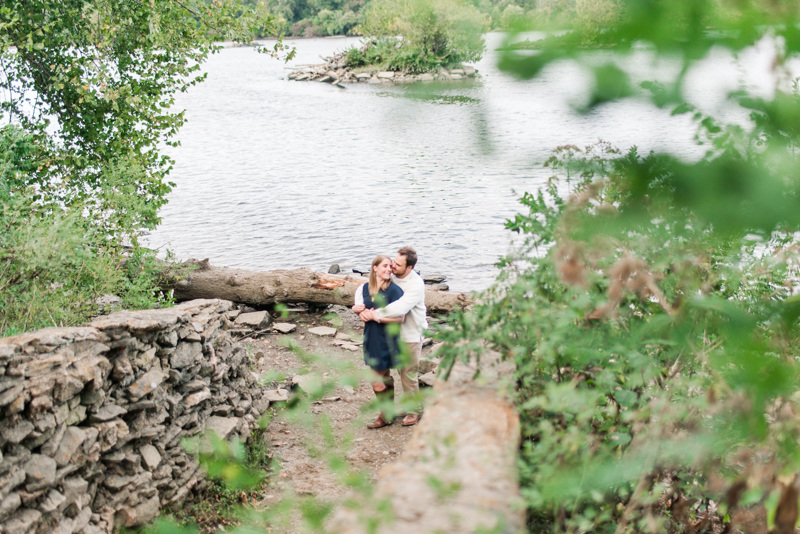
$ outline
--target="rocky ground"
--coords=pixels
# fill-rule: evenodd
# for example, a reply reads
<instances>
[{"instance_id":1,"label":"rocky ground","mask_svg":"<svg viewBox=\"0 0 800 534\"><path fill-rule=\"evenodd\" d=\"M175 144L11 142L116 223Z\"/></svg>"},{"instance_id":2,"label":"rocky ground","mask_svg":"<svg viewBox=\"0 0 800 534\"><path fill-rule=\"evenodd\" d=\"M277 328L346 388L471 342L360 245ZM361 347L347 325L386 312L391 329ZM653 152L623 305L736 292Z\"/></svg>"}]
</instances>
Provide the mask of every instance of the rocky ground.
<instances>
[{"instance_id":1,"label":"rocky ground","mask_svg":"<svg viewBox=\"0 0 800 534\"><path fill-rule=\"evenodd\" d=\"M261 439L261 445L272 457L274 469L266 482L246 499L248 507L257 510L268 510L296 497L310 495L335 506L349 491L328 467L328 460L323 452L321 425L328 421L335 437L337 452L345 456L350 470L363 472L374 482L381 467L396 460L410 437L414 427L402 427L399 416L391 426L376 430L367 429L365 424L373 419L375 412L366 406L375 399L369 383L364 375L356 380L356 386L336 385L320 400L301 410L288 410L286 402L274 402L269 410L271 418ZM333 306L321 311L310 310L303 305L290 309L267 325L259 323L259 315L250 325L240 324L245 315L239 316L240 339L237 343L251 358L253 372L264 378L269 395L276 399L303 395L303 389L313 389L313 384L321 382L335 384L344 376L365 369L360 342L363 331L362 323L354 313L342 306ZM197 519L206 532L219 531L230 519L211 513ZM422 363L426 381L431 381L436 363L430 361ZM423 360L430 357L436 346L431 344L423 349ZM296 516L287 529L291 531L302 531ZM399 390L400 378L393 372Z\"/></svg>"}]
</instances>

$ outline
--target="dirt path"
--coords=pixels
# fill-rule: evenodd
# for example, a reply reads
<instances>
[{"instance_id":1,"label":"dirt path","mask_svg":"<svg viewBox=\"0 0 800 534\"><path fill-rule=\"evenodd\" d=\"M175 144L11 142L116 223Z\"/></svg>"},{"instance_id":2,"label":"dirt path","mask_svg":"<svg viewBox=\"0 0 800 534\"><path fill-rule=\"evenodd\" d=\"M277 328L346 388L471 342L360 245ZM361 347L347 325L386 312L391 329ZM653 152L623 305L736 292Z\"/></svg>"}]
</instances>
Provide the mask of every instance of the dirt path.
<instances>
[{"instance_id":1,"label":"dirt path","mask_svg":"<svg viewBox=\"0 0 800 534\"><path fill-rule=\"evenodd\" d=\"M269 507L282 500L288 492L298 495L313 495L326 502L337 503L348 491L329 469L326 458L319 451L324 440L321 428L327 417L337 444L346 456L348 467L365 471L371 480L375 480L381 467L396 460L411 436L414 427L402 427L399 416L392 425L378 430L367 429L365 423L373 419L375 411L364 411L365 405L373 401L374 397L370 384L362 378L357 386L338 386L321 402L311 405L310 409L297 415L306 417L306 424L299 423L278 403L269 408L274 413L263 439L282 468L255 507ZM286 317L275 321L294 324L298 328L289 335L273 334L240 342L254 361L256 374L278 371L290 378L294 375L314 375L326 381L336 381L345 371L336 368L347 361L357 369L365 369L361 348L353 350L335 346L333 337L322 337L309 332L309 328L321 326L338 326L338 330L360 340L363 332L362 324L354 313L342 306L334 306L322 313L294 310ZM309 361L305 354L321 355L321 360ZM344 451L341 446L348 438L352 441L349 450ZM394 374L399 398L400 378ZM431 346L423 350L423 359L431 352Z\"/></svg>"}]
</instances>

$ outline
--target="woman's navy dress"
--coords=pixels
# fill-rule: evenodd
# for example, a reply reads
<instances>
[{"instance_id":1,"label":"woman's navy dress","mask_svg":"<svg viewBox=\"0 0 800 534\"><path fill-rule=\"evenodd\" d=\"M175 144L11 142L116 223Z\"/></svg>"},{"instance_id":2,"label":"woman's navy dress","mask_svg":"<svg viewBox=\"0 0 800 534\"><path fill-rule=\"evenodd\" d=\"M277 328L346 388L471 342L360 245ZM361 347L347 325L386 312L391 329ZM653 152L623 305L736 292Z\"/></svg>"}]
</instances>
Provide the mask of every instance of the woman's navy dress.
<instances>
[{"instance_id":1,"label":"woman's navy dress","mask_svg":"<svg viewBox=\"0 0 800 534\"><path fill-rule=\"evenodd\" d=\"M365 323L364 332L364 355L365 363L375 371L382 371L397 367L400 352L399 337L399 329L397 335L389 335L386 330L387 324L370 321ZM366 309L373 309L385 306L397 300L403 295L403 291L399 286L392 282L386 290L380 290L374 298L369 294L368 284L363 284L363 298Z\"/></svg>"}]
</instances>

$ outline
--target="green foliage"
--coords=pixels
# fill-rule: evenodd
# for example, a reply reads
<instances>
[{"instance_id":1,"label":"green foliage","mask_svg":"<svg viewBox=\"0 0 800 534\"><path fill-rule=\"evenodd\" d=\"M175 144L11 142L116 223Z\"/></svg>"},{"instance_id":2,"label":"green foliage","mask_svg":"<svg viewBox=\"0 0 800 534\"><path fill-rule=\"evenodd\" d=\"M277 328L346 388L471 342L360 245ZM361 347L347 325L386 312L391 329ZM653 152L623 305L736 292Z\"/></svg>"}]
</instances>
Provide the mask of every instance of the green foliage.
<instances>
[{"instance_id":1,"label":"green foliage","mask_svg":"<svg viewBox=\"0 0 800 534\"><path fill-rule=\"evenodd\" d=\"M46 326L69 325L81 322L90 316L95 307L94 300L105 293L110 293L119 277L112 257L97 254L98 247L102 246L102 237L81 223L79 216L53 212L36 205L29 196L6 196L0 206L0 337Z\"/></svg>"},{"instance_id":2,"label":"green foliage","mask_svg":"<svg viewBox=\"0 0 800 534\"><path fill-rule=\"evenodd\" d=\"M447 361L480 354L484 344L515 360L523 438L519 470L532 528L563 532L693 532L701 527L752 530L741 523L748 507L767 524L798 513L793 474L800 470L796 444L800 438L800 338L797 282L800 272L799 133L793 120L800 108L800 96L788 76L787 63L800 54L797 5L738 3L736 12L720 10L716 1L651 2L631 0L622 23L602 29L620 43L640 42L660 54L680 59L684 66L671 81L631 86L631 74L617 63L584 62L580 43L546 43L540 54L505 52L500 66L520 78L532 78L551 62L570 58L582 63L595 77L588 109L639 94L677 114L691 113L707 154L693 164L667 154L620 151L603 142L587 148L558 147L546 164L555 172L545 189L520 199L529 211L508 221L508 228L525 236L520 249L500 262L501 275L472 311L457 314L440 335L448 341L440 350ZM739 52L765 37L785 43L775 58L775 95L759 99L743 91L731 94L729 104L750 110L753 129L727 125L695 111L681 96L682 80L692 65L716 46Z\"/></svg>"},{"instance_id":3,"label":"green foliage","mask_svg":"<svg viewBox=\"0 0 800 534\"><path fill-rule=\"evenodd\" d=\"M0 81L5 96L0 105L0 112L9 125L0 129L0 206L1 214L0 285L3 289L0 334L51 325L79 324L97 311L94 300L104 293L117 293L129 308L168 304L170 299L158 293L156 285L162 275L152 253L139 249L136 236L143 229L153 229L159 222L158 212L173 184L165 181L173 163L159 149L170 144L184 120L182 112L170 110L175 94L203 80L199 64L219 48L215 41L223 39L245 42L262 33L270 33L274 19L235 2L172 1L132 2L120 0L13 0L0 7L0 66L5 74ZM132 243L134 254L124 263L121 245ZM284 49L280 42L268 52L275 54Z\"/></svg>"},{"instance_id":4,"label":"green foliage","mask_svg":"<svg viewBox=\"0 0 800 534\"><path fill-rule=\"evenodd\" d=\"M374 0L365 10L364 21L360 28L361 32L370 39L360 57L357 52L348 52L348 62L352 59L357 63L373 64L391 70L403 70L413 72L425 72L445 66L478 61L484 52L484 40L482 35L488 27L486 19L477 9L458 0Z\"/></svg>"},{"instance_id":5,"label":"green foliage","mask_svg":"<svg viewBox=\"0 0 800 534\"><path fill-rule=\"evenodd\" d=\"M0 63L5 74L0 84L7 95L0 107L6 119L21 126L32 138L40 153L37 171L23 173L17 186L34 186L41 200L79 209L92 220L103 220L108 233L129 234L132 228L153 228L158 222L157 211L172 186L164 180L173 163L157 149L163 143L169 144L183 122L183 113L170 110L176 91L183 91L203 79L199 65L218 48L214 40L225 39L247 41L270 26L271 18L245 10L236 2L167 1L131 2L120 0L29 0L8 2L0 11ZM138 205L119 206L120 197L139 197ZM282 49L279 43L273 53Z\"/></svg>"},{"instance_id":6,"label":"green foliage","mask_svg":"<svg viewBox=\"0 0 800 534\"><path fill-rule=\"evenodd\" d=\"M198 455L201 463L211 480L199 499L191 503L172 510L172 517L162 516L148 531L166 534L182 532L198 532L197 525L205 532L215 532L218 525L237 524L250 521L250 517L241 506L259 497L261 492L267 485L267 475L273 468L272 456L262 439L263 432L253 431L245 443L237 441L228 442L221 440L215 435L209 434L200 440L184 440L184 446L190 451Z\"/></svg>"}]
</instances>

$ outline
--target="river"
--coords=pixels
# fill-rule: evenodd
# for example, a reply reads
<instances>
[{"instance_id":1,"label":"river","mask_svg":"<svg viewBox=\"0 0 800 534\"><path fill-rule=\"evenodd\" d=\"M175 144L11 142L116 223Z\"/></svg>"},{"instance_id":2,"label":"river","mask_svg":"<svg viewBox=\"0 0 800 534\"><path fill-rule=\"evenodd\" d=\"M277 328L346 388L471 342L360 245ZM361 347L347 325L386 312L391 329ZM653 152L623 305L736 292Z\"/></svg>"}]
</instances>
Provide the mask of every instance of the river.
<instances>
[{"instance_id":1,"label":"river","mask_svg":"<svg viewBox=\"0 0 800 534\"><path fill-rule=\"evenodd\" d=\"M503 35L489 33L487 54L477 65L481 78L439 85L407 86L352 84L343 89L323 83L288 81L286 66L321 62L319 58L359 42L357 38L288 39L287 44L297 48L297 58L287 65L247 48L225 48L204 64L209 79L177 97L176 107L185 110L188 121L178 135L181 147L167 149L176 162L170 178L176 185L161 213L164 222L143 240L150 247L173 250L178 259L209 258L214 265L260 270L303 267L326 271L332 263L365 269L377 253L393 255L399 246L414 245L419 255L418 271L445 274L452 291L471 291L486 288L496 276L495 261L508 251L512 238L503 222L520 210L517 197L544 184L551 172L541 165L554 147L566 144L586 145L603 139L623 149L638 144L640 151L667 150L692 160L704 151L694 143L695 127L687 116L675 116L637 100L611 104L582 115L574 109L587 99L587 72L570 62L552 65L536 80L519 81L497 70L495 49ZM705 110L718 113L725 94L744 81L758 84L767 61L745 57L736 60L721 51L689 73L687 96ZM677 67L640 49L623 59L648 76L660 76ZM610 53L596 52L593 61L610 60Z\"/></svg>"}]
</instances>

